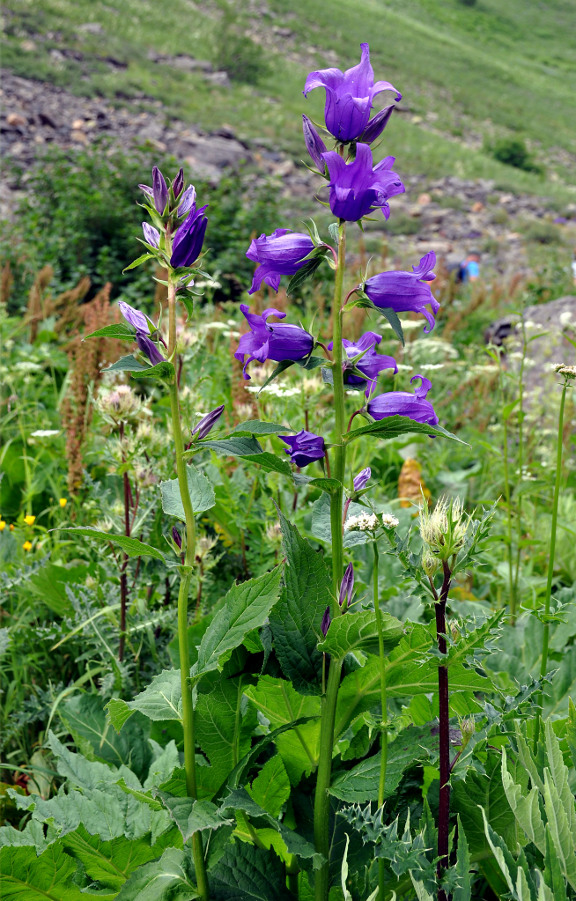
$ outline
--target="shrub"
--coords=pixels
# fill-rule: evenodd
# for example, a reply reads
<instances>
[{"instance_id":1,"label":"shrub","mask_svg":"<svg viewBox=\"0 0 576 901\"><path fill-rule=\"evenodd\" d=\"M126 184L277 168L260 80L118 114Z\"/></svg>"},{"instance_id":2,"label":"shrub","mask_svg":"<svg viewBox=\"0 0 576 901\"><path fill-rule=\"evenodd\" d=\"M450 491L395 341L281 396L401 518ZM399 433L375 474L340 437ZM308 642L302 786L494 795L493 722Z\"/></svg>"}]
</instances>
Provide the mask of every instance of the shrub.
<instances>
[{"instance_id":1,"label":"shrub","mask_svg":"<svg viewBox=\"0 0 576 901\"><path fill-rule=\"evenodd\" d=\"M522 170L539 174L543 174L543 168L533 160L523 140L518 138L504 138L496 142L492 149L492 155L496 160L505 164Z\"/></svg>"}]
</instances>

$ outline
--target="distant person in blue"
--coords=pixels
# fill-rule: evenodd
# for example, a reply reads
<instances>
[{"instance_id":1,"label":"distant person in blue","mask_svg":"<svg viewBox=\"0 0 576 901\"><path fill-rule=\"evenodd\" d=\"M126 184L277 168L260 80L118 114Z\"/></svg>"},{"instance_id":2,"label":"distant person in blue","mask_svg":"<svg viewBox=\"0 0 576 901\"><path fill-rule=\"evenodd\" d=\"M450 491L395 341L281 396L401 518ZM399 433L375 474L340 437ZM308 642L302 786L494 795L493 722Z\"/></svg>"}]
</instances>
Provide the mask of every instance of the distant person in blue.
<instances>
[{"instance_id":1,"label":"distant person in blue","mask_svg":"<svg viewBox=\"0 0 576 901\"><path fill-rule=\"evenodd\" d=\"M465 259L460 263L457 280L463 283L474 282L479 278L480 272L479 263L480 265L480 253L477 251L470 251Z\"/></svg>"}]
</instances>

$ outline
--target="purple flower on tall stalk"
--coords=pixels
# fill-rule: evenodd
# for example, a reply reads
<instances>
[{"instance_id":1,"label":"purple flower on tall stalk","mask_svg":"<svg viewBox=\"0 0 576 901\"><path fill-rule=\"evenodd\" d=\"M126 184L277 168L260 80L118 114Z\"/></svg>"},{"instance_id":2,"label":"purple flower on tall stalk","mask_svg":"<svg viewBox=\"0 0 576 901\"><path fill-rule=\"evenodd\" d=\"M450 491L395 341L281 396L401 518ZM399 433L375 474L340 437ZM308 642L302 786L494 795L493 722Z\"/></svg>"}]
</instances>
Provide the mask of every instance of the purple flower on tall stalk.
<instances>
[{"instance_id":1,"label":"purple flower on tall stalk","mask_svg":"<svg viewBox=\"0 0 576 901\"><path fill-rule=\"evenodd\" d=\"M196 201L192 200L190 211L184 221L179 227L174 235L170 265L174 268L189 267L193 265L201 252L208 221L204 215L207 205L197 210L195 206Z\"/></svg>"},{"instance_id":2,"label":"purple flower on tall stalk","mask_svg":"<svg viewBox=\"0 0 576 901\"><path fill-rule=\"evenodd\" d=\"M375 396L368 402L367 411L375 420L379 420L396 415L408 417L415 421L434 425L438 424L439 420L431 404L426 398L431 386L430 380L420 375L414 375L410 381L420 380L420 385L416 386L413 394L406 392L390 392Z\"/></svg>"},{"instance_id":3,"label":"purple flower on tall stalk","mask_svg":"<svg viewBox=\"0 0 576 901\"><path fill-rule=\"evenodd\" d=\"M305 115L303 115L303 130L306 147L311 158L322 174L325 170L325 164L323 156L327 149L322 139L316 130L310 119Z\"/></svg>"},{"instance_id":4,"label":"purple flower on tall stalk","mask_svg":"<svg viewBox=\"0 0 576 901\"><path fill-rule=\"evenodd\" d=\"M197 435L198 439L202 439L208 435L221 416L224 410L224 405L221 405L201 418L195 427L191 431L192 436Z\"/></svg>"},{"instance_id":5,"label":"purple flower on tall stalk","mask_svg":"<svg viewBox=\"0 0 576 901\"><path fill-rule=\"evenodd\" d=\"M349 607L352 601L354 584L354 573L353 564L349 563L345 572L341 585L339 595L339 606L346 611Z\"/></svg>"},{"instance_id":6,"label":"purple flower on tall stalk","mask_svg":"<svg viewBox=\"0 0 576 901\"><path fill-rule=\"evenodd\" d=\"M432 271L436 263L436 257L434 252L430 252L421 258L418 266L412 267L412 272L396 270L381 273L370 278L365 282L364 291L374 305L380 308L388 308L393 310L397 313L411 311L423 314L427 319L429 327L423 329L427 333L431 332L435 325L435 316L439 309L439 304L432 294L430 286L426 283L435 280L435 275ZM429 303L432 312L426 308Z\"/></svg>"},{"instance_id":7,"label":"purple flower on tall stalk","mask_svg":"<svg viewBox=\"0 0 576 901\"><path fill-rule=\"evenodd\" d=\"M285 452L291 456L291 461L298 467L303 468L311 463L321 459L325 456L325 446L323 438L305 430L302 430L294 436L277 436L290 447Z\"/></svg>"},{"instance_id":8,"label":"purple flower on tall stalk","mask_svg":"<svg viewBox=\"0 0 576 901\"><path fill-rule=\"evenodd\" d=\"M159 247L160 234L158 230L147 222L143 222L142 227L145 241L150 245L157 248Z\"/></svg>"},{"instance_id":9,"label":"purple flower on tall stalk","mask_svg":"<svg viewBox=\"0 0 576 901\"><path fill-rule=\"evenodd\" d=\"M354 491L358 492L365 488L366 485L371 477L371 467L366 467L365 469L361 470L353 480Z\"/></svg>"},{"instance_id":10,"label":"purple flower on tall stalk","mask_svg":"<svg viewBox=\"0 0 576 901\"><path fill-rule=\"evenodd\" d=\"M394 161L394 157L387 157L373 167L372 153L368 144L358 143L356 149L356 158L347 164L339 154L333 151L325 153L323 157L328 167L330 180L329 204L333 214L338 218L348 221L357 221L374 210L380 209L387 220L390 214L388 199L393 196L404 192L404 187L398 175L390 169Z\"/></svg>"},{"instance_id":11,"label":"purple flower on tall stalk","mask_svg":"<svg viewBox=\"0 0 576 901\"><path fill-rule=\"evenodd\" d=\"M361 43L361 62L345 72L335 68L316 71L308 75L303 92L305 96L312 90L318 87L326 88L325 121L327 130L340 142L358 141L369 124L370 114L374 97L380 92L389 90L395 92L397 101L401 100L401 95L391 83L384 81L374 82L374 74L369 55L369 44Z\"/></svg>"},{"instance_id":12,"label":"purple flower on tall stalk","mask_svg":"<svg viewBox=\"0 0 576 901\"><path fill-rule=\"evenodd\" d=\"M178 208L178 216L181 217L189 213L191 209L195 206L196 196L196 191L194 186L190 185L184 192L180 200Z\"/></svg>"},{"instance_id":13,"label":"purple flower on tall stalk","mask_svg":"<svg viewBox=\"0 0 576 901\"><path fill-rule=\"evenodd\" d=\"M243 377L248 380L247 367L251 361L256 360L261 363L270 360L277 362L288 360L297 362L309 356L314 346L314 339L312 335L302 328L291 324L268 324L267 319L273 315L280 319L285 318L286 314L273 308L267 308L261 315L250 313L248 305L241 304L240 308L250 326L251 331L241 336L237 351L234 355L236 359L243 363Z\"/></svg>"},{"instance_id":14,"label":"purple flower on tall stalk","mask_svg":"<svg viewBox=\"0 0 576 901\"><path fill-rule=\"evenodd\" d=\"M142 313L123 301L119 301L118 305L122 314L126 321L136 329L135 339L139 348L145 355L153 366L166 361L165 357L161 354L156 344L152 341L149 323L146 317Z\"/></svg>"},{"instance_id":15,"label":"purple flower on tall stalk","mask_svg":"<svg viewBox=\"0 0 576 901\"><path fill-rule=\"evenodd\" d=\"M287 229L277 229L269 236L263 234L252 240L246 255L252 261L260 264L254 275L252 285L247 293L252 294L259 289L264 280L274 291L278 291L281 275L294 275L306 262L306 258L314 248L314 244L309 235L293 232Z\"/></svg>"},{"instance_id":16,"label":"purple flower on tall stalk","mask_svg":"<svg viewBox=\"0 0 576 901\"><path fill-rule=\"evenodd\" d=\"M344 339L342 341L348 361L343 362L344 378L345 384L360 386L365 384L366 388L365 394L368 397L376 387L376 381L379 374L382 370L390 368L397 372L398 368L394 358L377 352L376 347L382 340L381 336L373 332L367 332L355 342ZM365 379L351 372L353 364L356 369L365 374ZM354 365L350 360L362 353L363 355ZM332 349L334 342L330 342L328 349Z\"/></svg>"}]
</instances>

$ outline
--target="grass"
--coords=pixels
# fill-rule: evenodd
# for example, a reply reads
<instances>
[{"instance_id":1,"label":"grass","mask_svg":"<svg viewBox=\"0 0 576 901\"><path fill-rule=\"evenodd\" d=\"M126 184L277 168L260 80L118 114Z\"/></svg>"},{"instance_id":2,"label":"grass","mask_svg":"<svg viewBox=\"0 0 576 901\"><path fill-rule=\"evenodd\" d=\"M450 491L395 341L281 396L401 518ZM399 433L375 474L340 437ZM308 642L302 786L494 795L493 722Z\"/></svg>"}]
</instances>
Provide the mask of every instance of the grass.
<instances>
[{"instance_id":1,"label":"grass","mask_svg":"<svg viewBox=\"0 0 576 901\"><path fill-rule=\"evenodd\" d=\"M570 22L574 7L566 0L553 0L545 5L525 0L483 0L471 8L450 0L389 0L385 6L378 0L337 0L329 14L323 0L269 0L268 10L255 20L244 4L238 4L229 18L236 33L250 34L259 42L267 74L255 85L232 81L227 87L209 84L200 72L185 72L149 59L149 51L169 55L184 54L214 62L226 37L222 27L223 0L192 8L188 0L144 4L139 0L123 0L115 6L90 0L8 0L3 43L3 65L21 75L50 80L83 94L101 94L123 104L128 96L145 106L147 97L163 100L165 119L174 117L208 130L227 123L244 139L258 140L298 157L302 155L300 116L305 111L315 119L322 116L323 92L315 91L305 101L300 92L308 70L333 64L334 53L342 69L358 62L360 42L369 40L376 75L390 80L403 92L405 113L395 116L385 135L383 151L396 154L398 172L492 179L506 189L551 197L561 206L574 198L576 190L570 182L570 162L576 155L571 110L576 83L576 64L572 53ZM481 146L501 137L524 138L537 163L544 165L546 176L522 171L495 161ZM49 51L64 47L80 52L83 59L56 60ZM101 35L78 29L88 22L100 24ZM114 68L102 60L108 56L127 64L125 69ZM272 27L290 28L291 36L278 38Z\"/></svg>"}]
</instances>

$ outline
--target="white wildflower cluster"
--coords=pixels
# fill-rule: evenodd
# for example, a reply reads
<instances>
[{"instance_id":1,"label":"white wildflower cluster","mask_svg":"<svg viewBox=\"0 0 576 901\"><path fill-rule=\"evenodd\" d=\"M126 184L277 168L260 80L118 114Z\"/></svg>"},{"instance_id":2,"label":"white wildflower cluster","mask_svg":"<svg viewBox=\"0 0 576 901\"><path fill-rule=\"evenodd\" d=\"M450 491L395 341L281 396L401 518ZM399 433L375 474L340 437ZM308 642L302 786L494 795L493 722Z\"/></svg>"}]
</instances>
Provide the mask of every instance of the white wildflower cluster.
<instances>
[{"instance_id":1,"label":"white wildflower cluster","mask_svg":"<svg viewBox=\"0 0 576 901\"><path fill-rule=\"evenodd\" d=\"M553 370L558 374L571 379L576 377L576 366L563 364L561 363L553 364Z\"/></svg>"},{"instance_id":2,"label":"white wildflower cluster","mask_svg":"<svg viewBox=\"0 0 576 901\"><path fill-rule=\"evenodd\" d=\"M571 310L566 310L560 313L559 319L561 326L564 328L575 325L576 324L574 320L573 315Z\"/></svg>"},{"instance_id":3,"label":"white wildflower cluster","mask_svg":"<svg viewBox=\"0 0 576 901\"><path fill-rule=\"evenodd\" d=\"M61 434L61 430L45 429L38 429L31 433L29 437L32 438L45 438L54 437Z\"/></svg>"},{"instance_id":4,"label":"white wildflower cluster","mask_svg":"<svg viewBox=\"0 0 576 901\"><path fill-rule=\"evenodd\" d=\"M273 383L260 389L258 385L252 386L247 386L247 391L254 393L260 392L264 394L268 394L280 398L288 398L301 395L301 389L298 387L291 387L283 388L276 384Z\"/></svg>"},{"instance_id":5,"label":"white wildflower cluster","mask_svg":"<svg viewBox=\"0 0 576 901\"><path fill-rule=\"evenodd\" d=\"M363 513L356 515L350 516L346 521L344 525L344 531L351 531L374 532L376 531L379 525L378 517L374 514Z\"/></svg>"},{"instance_id":6,"label":"white wildflower cluster","mask_svg":"<svg viewBox=\"0 0 576 901\"><path fill-rule=\"evenodd\" d=\"M382 523L385 528L391 529L396 528L399 524L399 520L393 515L389 513L382 513L381 515Z\"/></svg>"}]
</instances>

